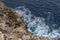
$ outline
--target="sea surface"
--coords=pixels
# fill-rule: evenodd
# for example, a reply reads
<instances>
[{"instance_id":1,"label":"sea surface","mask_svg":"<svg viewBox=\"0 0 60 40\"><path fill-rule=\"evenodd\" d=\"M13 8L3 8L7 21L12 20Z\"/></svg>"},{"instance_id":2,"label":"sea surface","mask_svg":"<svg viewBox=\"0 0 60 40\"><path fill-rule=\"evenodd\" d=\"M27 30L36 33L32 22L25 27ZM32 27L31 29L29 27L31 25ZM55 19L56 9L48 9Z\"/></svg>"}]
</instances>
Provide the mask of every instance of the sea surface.
<instances>
[{"instance_id":1,"label":"sea surface","mask_svg":"<svg viewBox=\"0 0 60 40\"><path fill-rule=\"evenodd\" d=\"M28 30L34 34L36 35L45 36L51 38L59 37L60 35L60 0L0 0L5 3L4 4L8 6L9 7L10 7L16 10L16 12L18 12L22 17L23 15L24 20L26 23L28 27Z\"/></svg>"}]
</instances>

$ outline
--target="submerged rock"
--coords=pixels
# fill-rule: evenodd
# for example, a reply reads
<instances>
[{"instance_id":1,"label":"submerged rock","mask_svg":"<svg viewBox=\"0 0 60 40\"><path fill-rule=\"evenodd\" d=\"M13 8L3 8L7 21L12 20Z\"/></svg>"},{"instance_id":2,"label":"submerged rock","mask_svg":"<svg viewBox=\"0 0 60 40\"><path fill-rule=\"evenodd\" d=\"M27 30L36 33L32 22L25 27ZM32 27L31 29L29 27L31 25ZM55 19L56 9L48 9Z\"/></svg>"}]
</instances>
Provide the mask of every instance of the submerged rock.
<instances>
[{"instance_id":1,"label":"submerged rock","mask_svg":"<svg viewBox=\"0 0 60 40\"><path fill-rule=\"evenodd\" d=\"M23 20L23 19L19 14L15 12L15 10L6 6L1 2L0 3L0 40L51 40L49 38L40 36L37 36L33 34L27 30L27 27L24 21Z\"/></svg>"}]
</instances>

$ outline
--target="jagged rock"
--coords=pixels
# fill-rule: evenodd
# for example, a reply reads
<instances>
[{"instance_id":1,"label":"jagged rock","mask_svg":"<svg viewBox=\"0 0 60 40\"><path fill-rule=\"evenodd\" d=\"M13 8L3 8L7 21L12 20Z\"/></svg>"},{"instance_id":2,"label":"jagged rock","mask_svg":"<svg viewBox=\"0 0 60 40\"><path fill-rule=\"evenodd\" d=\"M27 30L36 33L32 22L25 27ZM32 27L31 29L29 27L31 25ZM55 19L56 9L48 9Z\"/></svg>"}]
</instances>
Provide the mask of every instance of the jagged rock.
<instances>
[{"instance_id":1,"label":"jagged rock","mask_svg":"<svg viewBox=\"0 0 60 40\"><path fill-rule=\"evenodd\" d=\"M1 2L0 3L0 40L50 40L50 39L46 37L41 37L43 36L39 37L41 36L37 36L33 34L27 30L27 27L24 21L23 20L23 19L19 14L15 12L15 10L6 6Z\"/></svg>"}]
</instances>

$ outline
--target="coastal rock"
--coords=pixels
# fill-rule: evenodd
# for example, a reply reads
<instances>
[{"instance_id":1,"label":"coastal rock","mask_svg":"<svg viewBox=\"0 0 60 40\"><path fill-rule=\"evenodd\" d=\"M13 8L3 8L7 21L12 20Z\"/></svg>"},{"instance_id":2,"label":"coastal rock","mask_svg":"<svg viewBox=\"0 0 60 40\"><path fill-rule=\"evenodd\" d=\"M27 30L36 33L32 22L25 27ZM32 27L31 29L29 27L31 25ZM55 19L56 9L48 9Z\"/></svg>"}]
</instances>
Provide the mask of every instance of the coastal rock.
<instances>
[{"instance_id":1,"label":"coastal rock","mask_svg":"<svg viewBox=\"0 0 60 40\"><path fill-rule=\"evenodd\" d=\"M4 35L0 30L0 40L4 40Z\"/></svg>"},{"instance_id":2,"label":"coastal rock","mask_svg":"<svg viewBox=\"0 0 60 40\"><path fill-rule=\"evenodd\" d=\"M0 40L51 40L49 38L40 36L37 36L33 34L27 30L27 27L22 17L16 12L15 11L15 10L11 8L6 6L1 2L0 3Z\"/></svg>"}]
</instances>

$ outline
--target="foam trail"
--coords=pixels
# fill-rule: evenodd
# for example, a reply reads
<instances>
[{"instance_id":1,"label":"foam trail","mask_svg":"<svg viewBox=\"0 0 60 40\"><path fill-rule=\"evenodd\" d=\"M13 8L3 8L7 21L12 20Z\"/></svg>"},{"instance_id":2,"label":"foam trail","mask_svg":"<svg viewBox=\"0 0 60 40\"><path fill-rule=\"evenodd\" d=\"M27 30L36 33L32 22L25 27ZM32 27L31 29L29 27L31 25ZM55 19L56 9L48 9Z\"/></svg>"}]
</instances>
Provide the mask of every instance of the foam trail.
<instances>
[{"instance_id":1,"label":"foam trail","mask_svg":"<svg viewBox=\"0 0 60 40\"><path fill-rule=\"evenodd\" d=\"M44 18L33 16L35 15L32 15L29 9L24 7L25 6L19 6L21 7L16 7L16 12L18 12L22 17L23 15L24 20L26 23L28 27L28 30L37 35L44 36L52 38L58 37L56 36L60 35L58 32L60 31L56 30L51 31L53 32L48 33L49 31L49 26L45 24L44 19Z\"/></svg>"}]
</instances>

